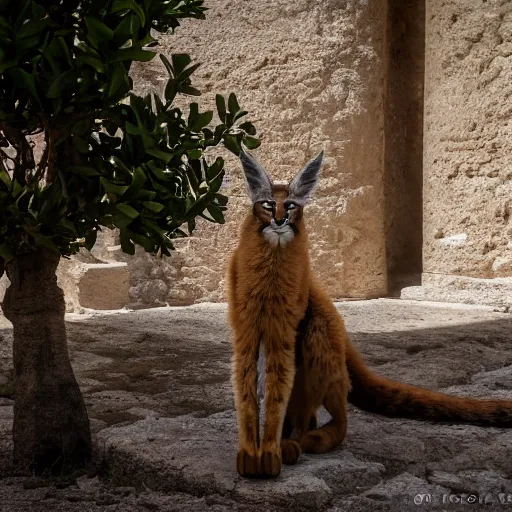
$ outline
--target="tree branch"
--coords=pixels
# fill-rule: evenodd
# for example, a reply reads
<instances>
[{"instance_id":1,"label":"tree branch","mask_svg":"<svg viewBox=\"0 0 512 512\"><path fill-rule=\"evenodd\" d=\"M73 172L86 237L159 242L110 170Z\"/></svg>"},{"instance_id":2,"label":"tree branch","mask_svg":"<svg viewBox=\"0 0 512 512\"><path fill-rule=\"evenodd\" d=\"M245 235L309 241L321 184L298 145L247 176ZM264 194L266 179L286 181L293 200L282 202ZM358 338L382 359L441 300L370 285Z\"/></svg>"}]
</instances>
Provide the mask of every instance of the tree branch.
<instances>
[{"instance_id":1,"label":"tree branch","mask_svg":"<svg viewBox=\"0 0 512 512\"><path fill-rule=\"evenodd\" d=\"M14 177L21 185L26 185L26 171L29 170L34 169L35 165L34 157L32 148L23 133L8 123L1 123L0 128L10 144L16 151L16 158L12 160L15 162Z\"/></svg>"},{"instance_id":2,"label":"tree branch","mask_svg":"<svg viewBox=\"0 0 512 512\"><path fill-rule=\"evenodd\" d=\"M49 138L47 130L43 130L45 135L45 146L37 167L35 174L35 178L38 182L44 175L44 172L47 167L49 155Z\"/></svg>"},{"instance_id":3,"label":"tree branch","mask_svg":"<svg viewBox=\"0 0 512 512\"><path fill-rule=\"evenodd\" d=\"M57 159L57 152L55 142L60 133L51 126L49 118L46 114L40 113L39 116L44 126L45 138L45 147L43 155L41 159L40 164L44 165L46 159L46 166L42 169L46 169L45 180L46 184L52 183L57 173L55 168Z\"/></svg>"}]
</instances>

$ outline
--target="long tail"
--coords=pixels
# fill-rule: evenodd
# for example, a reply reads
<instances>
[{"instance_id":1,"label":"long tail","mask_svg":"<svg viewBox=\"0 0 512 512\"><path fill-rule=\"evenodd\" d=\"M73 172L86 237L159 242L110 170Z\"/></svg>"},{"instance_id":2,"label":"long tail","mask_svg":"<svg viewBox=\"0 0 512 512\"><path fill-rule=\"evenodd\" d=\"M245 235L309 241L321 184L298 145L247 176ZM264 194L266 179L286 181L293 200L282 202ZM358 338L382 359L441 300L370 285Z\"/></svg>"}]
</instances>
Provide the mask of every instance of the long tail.
<instances>
[{"instance_id":1,"label":"long tail","mask_svg":"<svg viewBox=\"0 0 512 512\"><path fill-rule=\"evenodd\" d=\"M456 397L398 382L373 374L365 364L353 345L348 341L346 357L347 365L352 387L348 397L348 401L361 409L391 417L397 417L421 419L442 422L467 423L490 426L512 427L512 400L493 400Z\"/></svg>"}]
</instances>

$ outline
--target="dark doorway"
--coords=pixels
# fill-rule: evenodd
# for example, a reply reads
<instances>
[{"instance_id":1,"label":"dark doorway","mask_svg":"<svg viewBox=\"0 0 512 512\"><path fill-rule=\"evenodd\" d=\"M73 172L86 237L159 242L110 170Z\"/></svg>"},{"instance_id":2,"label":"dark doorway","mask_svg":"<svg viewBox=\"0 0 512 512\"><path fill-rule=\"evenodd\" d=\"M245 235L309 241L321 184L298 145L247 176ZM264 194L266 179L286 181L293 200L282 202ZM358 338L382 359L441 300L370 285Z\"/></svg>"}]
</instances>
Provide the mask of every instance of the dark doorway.
<instances>
[{"instance_id":1,"label":"dark doorway","mask_svg":"<svg viewBox=\"0 0 512 512\"><path fill-rule=\"evenodd\" d=\"M425 0L389 0L388 21L388 69L385 115L385 175L384 179L387 268L390 295L398 295L402 287L420 284L422 267L422 248L423 108L425 33Z\"/></svg>"}]
</instances>

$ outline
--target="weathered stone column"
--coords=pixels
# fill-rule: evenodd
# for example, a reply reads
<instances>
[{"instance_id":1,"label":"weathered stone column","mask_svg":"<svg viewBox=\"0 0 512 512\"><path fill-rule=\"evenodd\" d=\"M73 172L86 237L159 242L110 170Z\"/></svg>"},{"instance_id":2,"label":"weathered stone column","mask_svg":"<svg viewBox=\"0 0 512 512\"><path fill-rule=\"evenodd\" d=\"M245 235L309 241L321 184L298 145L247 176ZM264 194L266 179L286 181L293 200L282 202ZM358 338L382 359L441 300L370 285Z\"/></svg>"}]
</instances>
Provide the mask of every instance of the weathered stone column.
<instances>
[{"instance_id":1,"label":"weathered stone column","mask_svg":"<svg viewBox=\"0 0 512 512\"><path fill-rule=\"evenodd\" d=\"M512 12L512 3L495 0L454 0L450 2L427 0L424 149L424 211L423 288L404 293L407 297L494 304L512 304L512 218Z\"/></svg>"},{"instance_id":2,"label":"weathered stone column","mask_svg":"<svg viewBox=\"0 0 512 512\"><path fill-rule=\"evenodd\" d=\"M386 2L351 0L340 2L336 0L262 0L255 2L240 0L209 0L206 21L186 20L183 28L165 40L168 52L186 52L203 64L194 75L197 87L205 93L199 100L201 108L213 109L215 93L236 92L241 105L249 111L262 136L263 145L254 153L275 179L290 179L305 162L324 147L326 159L316 199L307 212L314 268L333 297L372 297L385 295L387 291L385 251L383 185L384 148L384 105L386 66ZM201 222L194 237L177 242L178 250L168 259L175 275L166 277L169 288L168 300L172 304L181 304L199 300L223 300L224 276L228 256L235 246L239 226L248 204L243 187L239 163L231 159L228 167L230 171L226 185L230 201L226 226L216 226ZM165 72L156 60L149 66L139 67L135 74L136 84L150 83L161 91ZM147 280L156 268L148 264Z\"/></svg>"}]
</instances>

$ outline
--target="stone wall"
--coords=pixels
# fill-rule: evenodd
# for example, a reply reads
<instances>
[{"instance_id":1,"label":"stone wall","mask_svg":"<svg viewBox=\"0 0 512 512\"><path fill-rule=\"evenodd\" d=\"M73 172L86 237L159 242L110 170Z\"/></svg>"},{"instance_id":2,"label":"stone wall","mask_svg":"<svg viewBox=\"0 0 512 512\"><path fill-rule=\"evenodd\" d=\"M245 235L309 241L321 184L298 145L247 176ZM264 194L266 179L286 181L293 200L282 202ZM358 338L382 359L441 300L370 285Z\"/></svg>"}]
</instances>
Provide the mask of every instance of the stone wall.
<instances>
[{"instance_id":1,"label":"stone wall","mask_svg":"<svg viewBox=\"0 0 512 512\"><path fill-rule=\"evenodd\" d=\"M470 0L458 0L450 2L431 0L427 3L426 76L425 93L424 198L425 239L423 271L429 273L459 274L477 277L502 277L512 275L512 162L512 2Z\"/></svg>"},{"instance_id":2,"label":"stone wall","mask_svg":"<svg viewBox=\"0 0 512 512\"><path fill-rule=\"evenodd\" d=\"M206 21L186 20L176 34L163 39L163 49L166 54L185 52L203 64L194 75L195 84L204 94L199 99L201 109L214 109L216 93L227 94L233 90L258 128L263 142L255 154L275 179L289 179L322 148L327 153L316 198L307 209L313 266L333 297L375 297L387 294L386 239L384 189L384 108L387 59L387 2L321 0L262 0L255 2L240 0L207 0L208 9ZM130 296L125 305L135 307L190 304L199 301L221 301L225 299L224 278L228 259L236 244L240 224L249 207L242 180L240 164L234 157L226 154L228 173L223 187L230 200L225 225L219 226L200 221L193 237L177 241L172 257L160 260L139 250L134 258L122 255L115 233L104 233L92 253L105 271L120 270L116 263L126 262L130 275ZM89 305L96 292L81 289L88 281L82 279L84 261L63 264L60 280L66 289L69 310L81 309L79 296L87 296ZM158 59L133 69L137 91L162 90L166 72ZM196 98L182 99L183 105ZM98 277L99 268L89 275ZM100 300L97 307L106 307Z\"/></svg>"},{"instance_id":3,"label":"stone wall","mask_svg":"<svg viewBox=\"0 0 512 512\"><path fill-rule=\"evenodd\" d=\"M401 290L405 284L415 284L421 273L422 285L402 289L402 297L421 299L471 302L509 306L512 272L512 2L499 0L389 0L385 1L351 0L259 0L207 0L207 20L186 20L175 35L163 38L164 53L186 52L203 64L194 75L195 85L205 93L199 99L201 109L213 109L215 94L234 91L260 132L263 143L254 153L276 180L290 179L321 148L327 155L316 198L307 209L313 266L333 298L385 296ZM224 276L229 255L236 246L239 226L249 207L237 159L221 150L227 161L227 175L222 189L231 198L224 226L199 221L193 237L179 240L171 257L161 260L138 250L134 258L123 255L115 233L104 232L93 252L61 266L59 278L66 288L69 309L95 304L95 282L106 274L120 293L102 294L101 308L113 304L140 307L224 300ZM166 74L158 59L133 69L137 91L162 90ZM84 264L92 271L84 278ZM196 98L182 98L183 105Z\"/></svg>"},{"instance_id":4,"label":"stone wall","mask_svg":"<svg viewBox=\"0 0 512 512\"><path fill-rule=\"evenodd\" d=\"M166 52L186 52L203 64L194 75L197 87L204 92L199 102L204 109L213 107L215 94L234 91L258 128L263 142L255 154L271 175L280 180L291 178L305 162L323 148L327 155L315 201L307 209L313 265L333 297L373 297L387 294L383 186L384 150L384 110L386 57L386 3L358 1L262 0L256 3L239 0L208 0L207 21L187 20L175 35L163 40ZM229 255L235 247L239 226L249 204L244 191L239 163L230 158L225 190L230 198L226 224L222 227L200 222L192 238L180 241L171 258L161 262L142 254L128 263L133 272L132 301L145 303L152 298L172 304L185 304L197 301L218 301L224 299L224 274ZM148 66L139 66L134 73L138 87L161 89L165 72L157 59Z\"/></svg>"},{"instance_id":5,"label":"stone wall","mask_svg":"<svg viewBox=\"0 0 512 512\"><path fill-rule=\"evenodd\" d=\"M499 297L499 288L505 304L512 281L512 184L512 1L455 0L450 2L427 0L425 97L423 285L429 290L414 290L406 296L419 298L426 293L430 299L453 300L462 288L477 302L483 300L482 287ZM455 275L481 279L477 285L473 279L454 279Z\"/></svg>"}]
</instances>

